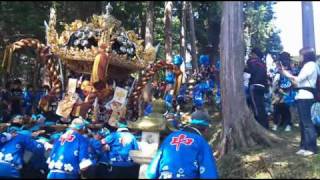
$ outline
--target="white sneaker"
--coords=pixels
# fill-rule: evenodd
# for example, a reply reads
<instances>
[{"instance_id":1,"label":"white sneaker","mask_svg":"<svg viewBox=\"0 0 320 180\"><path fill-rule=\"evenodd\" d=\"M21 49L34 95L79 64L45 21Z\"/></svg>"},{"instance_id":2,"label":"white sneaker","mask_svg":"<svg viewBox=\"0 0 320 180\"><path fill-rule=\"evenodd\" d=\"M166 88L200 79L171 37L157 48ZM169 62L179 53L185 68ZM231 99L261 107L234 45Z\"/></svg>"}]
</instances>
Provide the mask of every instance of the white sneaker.
<instances>
[{"instance_id":1,"label":"white sneaker","mask_svg":"<svg viewBox=\"0 0 320 180\"><path fill-rule=\"evenodd\" d=\"M290 132L291 130L291 126L289 125L287 125L284 131L286 132Z\"/></svg>"},{"instance_id":2,"label":"white sneaker","mask_svg":"<svg viewBox=\"0 0 320 180\"><path fill-rule=\"evenodd\" d=\"M272 129L273 131L277 131L277 125L274 125Z\"/></svg>"},{"instance_id":3,"label":"white sneaker","mask_svg":"<svg viewBox=\"0 0 320 180\"><path fill-rule=\"evenodd\" d=\"M305 154L303 153L307 150L301 149L295 153L298 155L300 155Z\"/></svg>"},{"instance_id":4,"label":"white sneaker","mask_svg":"<svg viewBox=\"0 0 320 180\"><path fill-rule=\"evenodd\" d=\"M314 154L314 152L306 150L300 155L306 156L310 156Z\"/></svg>"}]
</instances>

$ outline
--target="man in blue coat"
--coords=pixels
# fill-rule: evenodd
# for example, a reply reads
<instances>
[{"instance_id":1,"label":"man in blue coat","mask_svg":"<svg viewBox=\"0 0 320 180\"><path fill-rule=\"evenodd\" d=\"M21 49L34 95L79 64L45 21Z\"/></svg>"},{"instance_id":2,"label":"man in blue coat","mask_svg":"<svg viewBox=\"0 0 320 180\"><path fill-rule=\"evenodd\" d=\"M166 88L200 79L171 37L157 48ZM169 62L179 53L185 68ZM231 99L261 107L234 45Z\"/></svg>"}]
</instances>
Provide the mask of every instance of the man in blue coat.
<instances>
[{"instance_id":1,"label":"man in blue coat","mask_svg":"<svg viewBox=\"0 0 320 180\"><path fill-rule=\"evenodd\" d=\"M90 138L90 145L92 146L93 150L93 158L96 162L95 166L92 169L93 174L92 174L89 176L86 177L91 178L108 178L109 176L109 172L111 171L110 164L109 153L104 147L101 141L103 139L108 135L110 134L110 132L107 128L103 128L96 132L92 132L93 136L93 137Z\"/></svg>"},{"instance_id":2,"label":"man in blue coat","mask_svg":"<svg viewBox=\"0 0 320 180\"><path fill-rule=\"evenodd\" d=\"M193 118L190 123L181 129L170 134L163 142L157 153L148 168L146 173L146 177L150 179L199 179L214 179L218 178L218 174L215 159L213 155L213 151L205 139L202 135L203 131L205 133L209 126L209 121L205 119L198 118L197 116L193 116Z\"/></svg>"},{"instance_id":3,"label":"man in blue coat","mask_svg":"<svg viewBox=\"0 0 320 180\"><path fill-rule=\"evenodd\" d=\"M90 159L92 151L91 147L89 144L89 140L83 135L85 132L87 123L84 119L80 118L75 118L72 122L69 129L63 134L59 138L54 144L53 148L47 162L49 166L49 172L47 178L50 179L78 179L81 177L81 173L94 163L92 159Z\"/></svg>"},{"instance_id":4,"label":"man in blue coat","mask_svg":"<svg viewBox=\"0 0 320 180\"><path fill-rule=\"evenodd\" d=\"M26 134L21 131L20 127L11 126L8 130L8 133L3 133L0 135L1 139L0 148L0 178L20 178L21 176L20 172L24 164L24 154L26 150L38 155L44 155L45 152L44 145L40 143L35 141L30 135Z\"/></svg>"},{"instance_id":5,"label":"man in blue coat","mask_svg":"<svg viewBox=\"0 0 320 180\"><path fill-rule=\"evenodd\" d=\"M130 133L126 125L119 122L117 132L113 132L104 139L103 143L105 144L105 148L110 150L109 151L109 156L112 168L111 172L110 173L110 178L114 179L115 178L130 178L137 179L139 174L139 165L133 162L133 161L129 155L130 150L137 150L139 149L136 138L135 137L132 133Z\"/></svg>"}]
</instances>

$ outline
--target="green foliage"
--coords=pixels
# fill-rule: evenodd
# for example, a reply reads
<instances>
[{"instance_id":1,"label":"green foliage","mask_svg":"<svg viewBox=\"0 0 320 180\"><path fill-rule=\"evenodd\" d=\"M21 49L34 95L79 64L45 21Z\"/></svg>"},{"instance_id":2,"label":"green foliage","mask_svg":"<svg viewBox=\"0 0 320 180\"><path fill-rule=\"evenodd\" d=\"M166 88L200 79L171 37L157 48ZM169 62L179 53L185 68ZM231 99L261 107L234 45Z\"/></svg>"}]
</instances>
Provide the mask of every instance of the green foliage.
<instances>
[{"instance_id":1,"label":"green foliage","mask_svg":"<svg viewBox=\"0 0 320 180\"><path fill-rule=\"evenodd\" d=\"M207 53L206 48L209 44L213 45L213 49L211 50L217 51L218 49L220 30L221 16L222 10L221 3L216 1L212 2L208 1L197 1L193 2L193 10L195 18L194 17L195 23L195 28L199 51L199 53Z\"/></svg>"},{"instance_id":2,"label":"green foliage","mask_svg":"<svg viewBox=\"0 0 320 180\"><path fill-rule=\"evenodd\" d=\"M8 1L1 1L1 9L0 13L1 19L1 26L2 30L6 33L8 37L17 35L18 34L24 34L37 37L44 40L45 31L44 33L44 26L43 21L48 18L48 11L51 5L51 2L36 2L28 1L30 2Z\"/></svg>"},{"instance_id":3,"label":"green foliage","mask_svg":"<svg viewBox=\"0 0 320 180\"><path fill-rule=\"evenodd\" d=\"M279 35L279 31L276 27L274 23L274 19L275 19L273 10L273 6L277 3L273 1L248 1L244 2L245 30L248 33L245 33L245 38L246 46L254 47L258 47L263 51L267 53L275 54L279 53L283 49ZM251 42L250 44L249 38L251 38Z\"/></svg>"}]
</instances>

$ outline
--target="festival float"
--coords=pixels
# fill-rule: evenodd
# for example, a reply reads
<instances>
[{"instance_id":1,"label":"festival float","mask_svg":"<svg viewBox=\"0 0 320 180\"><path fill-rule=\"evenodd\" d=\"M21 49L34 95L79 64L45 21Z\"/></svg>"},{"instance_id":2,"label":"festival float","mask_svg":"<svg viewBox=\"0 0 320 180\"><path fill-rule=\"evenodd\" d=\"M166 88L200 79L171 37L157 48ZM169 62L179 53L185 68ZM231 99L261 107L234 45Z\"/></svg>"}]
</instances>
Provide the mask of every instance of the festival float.
<instances>
[{"instance_id":1,"label":"festival float","mask_svg":"<svg viewBox=\"0 0 320 180\"><path fill-rule=\"evenodd\" d=\"M155 138L153 149L156 150L159 142L159 132L165 129L165 121L161 114L164 111L160 109L154 111L153 116L143 117L138 113L141 106L139 106L144 88L148 83L160 69L164 69L169 70L175 74L176 80L174 90L176 95L178 91L182 80L182 75L180 68L163 60L156 61L156 48L151 46L144 48L144 41L132 30L126 31L121 24L121 22L111 15L112 8L109 3L106 7L106 12L101 15L93 15L88 22L86 21L76 20L69 24L64 22L64 30L59 34L56 29L57 24L56 15L56 9L50 8L50 18L46 26L46 43L44 44L37 39L29 38L22 39L7 46L2 65L9 74L11 68L12 56L14 52L25 48L33 48L37 55L38 63L45 67L49 78L49 84L50 89L49 93L40 100L39 106L43 112L54 111L50 108L53 103L57 105L55 112L66 119L71 116L76 117L80 116L86 118L91 113L91 124L97 124L99 117L107 119L109 124L113 124L120 119L125 119L128 123L129 128L146 132L145 136ZM134 73L139 75L130 84L128 89L120 88L106 82L125 81L131 78ZM101 107L105 107L108 103L112 110L110 117L101 115ZM66 71L76 74L76 78L65 78ZM75 89L80 89L85 98L82 101L77 94ZM133 156L145 158L140 152L135 152ZM150 160L153 153L148 155ZM117 103L110 103L110 99ZM162 106L160 103L154 106ZM84 80L83 77L90 77ZM147 133L152 131L151 135Z\"/></svg>"}]
</instances>

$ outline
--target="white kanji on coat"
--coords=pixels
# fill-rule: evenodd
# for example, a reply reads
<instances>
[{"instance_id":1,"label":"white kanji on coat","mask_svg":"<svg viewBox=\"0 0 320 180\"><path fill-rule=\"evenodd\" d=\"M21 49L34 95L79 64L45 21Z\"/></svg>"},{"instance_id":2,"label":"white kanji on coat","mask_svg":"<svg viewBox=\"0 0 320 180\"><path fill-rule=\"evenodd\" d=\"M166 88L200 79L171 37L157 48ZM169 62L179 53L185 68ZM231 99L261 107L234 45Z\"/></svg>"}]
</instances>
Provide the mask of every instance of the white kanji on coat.
<instances>
[{"instance_id":1,"label":"white kanji on coat","mask_svg":"<svg viewBox=\"0 0 320 180\"><path fill-rule=\"evenodd\" d=\"M194 161L193 165L197 168L198 168L198 162L196 161Z\"/></svg>"},{"instance_id":2,"label":"white kanji on coat","mask_svg":"<svg viewBox=\"0 0 320 180\"><path fill-rule=\"evenodd\" d=\"M56 162L54 167L60 170L62 169L63 164L60 160Z\"/></svg>"},{"instance_id":3,"label":"white kanji on coat","mask_svg":"<svg viewBox=\"0 0 320 180\"><path fill-rule=\"evenodd\" d=\"M53 169L55 164L55 162L54 161L50 161L49 166L48 165L49 169Z\"/></svg>"},{"instance_id":4,"label":"white kanji on coat","mask_svg":"<svg viewBox=\"0 0 320 180\"><path fill-rule=\"evenodd\" d=\"M21 145L20 144L16 144L16 148L19 149L21 148Z\"/></svg>"},{"instance_id":5,"label":"white kanji on coat","mask_svg":"<svg viewBox=\"0 0 320 180\"><path fill-rule=\"evenodd\" d=\"M13 160L13 157L11 153L7 153L9 154L6 154L4 160L9 162Z\"/></svg>"},{"instance_id":6,"label":"white kanji on coat","mask_svg":"<svg viewBox=\"0 0 320 180\"><path fill-rule=\"evenodd\" d=\"M64 170L68 172L70 172L74 169L72 165L70 164L65 164L64 166Z\"/></svg>"},{"instance_id":7,"label":"white kanji on coat","mask_svg":"<svg viewBox=\"0 0 320 180\"><path fill-rule=\"evenodd\" d=\"M205 167L201 166L200 165L200 169L198 170L200 170L200 174L203 174L205 171L206 170Z\"/></svg>"},{"instance_id":8,"label":"white kanji on coat","mask_svg":"<svg viewBox=\"0 0 320 180\"><path fill-rule=\"evenodd\" d=\"M74 152L74 156L78 156L78 150L75 150Z\"/></svg>"}]
</instances>

